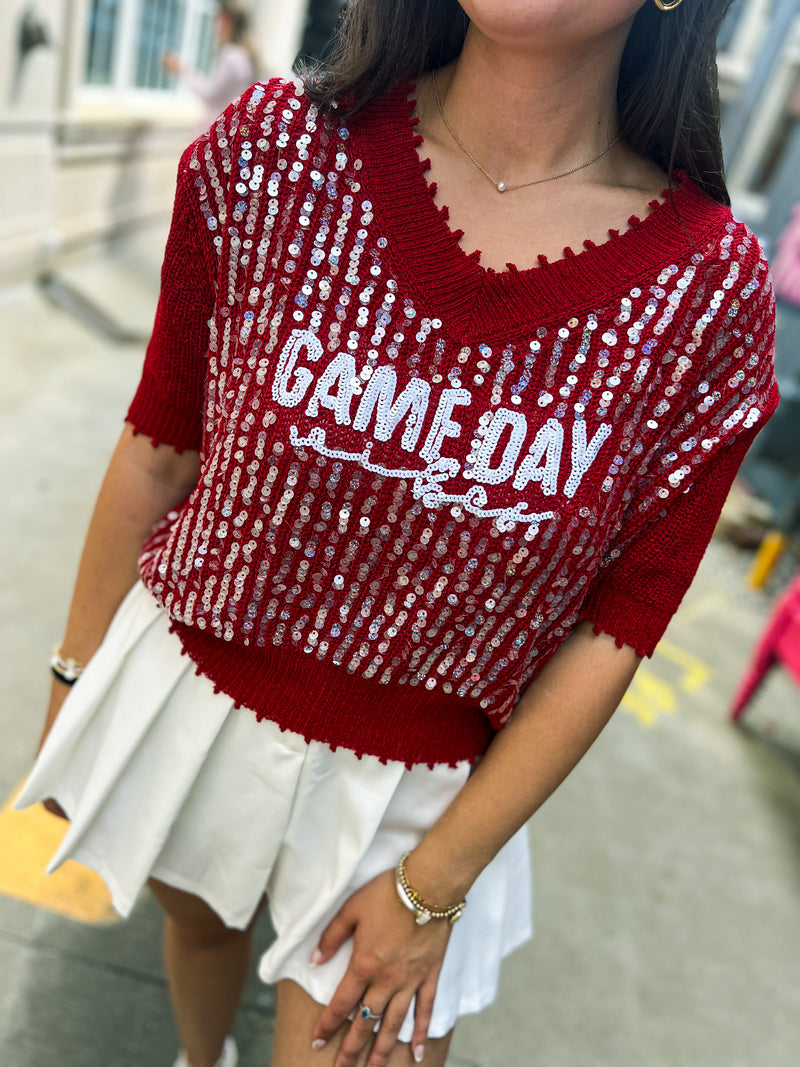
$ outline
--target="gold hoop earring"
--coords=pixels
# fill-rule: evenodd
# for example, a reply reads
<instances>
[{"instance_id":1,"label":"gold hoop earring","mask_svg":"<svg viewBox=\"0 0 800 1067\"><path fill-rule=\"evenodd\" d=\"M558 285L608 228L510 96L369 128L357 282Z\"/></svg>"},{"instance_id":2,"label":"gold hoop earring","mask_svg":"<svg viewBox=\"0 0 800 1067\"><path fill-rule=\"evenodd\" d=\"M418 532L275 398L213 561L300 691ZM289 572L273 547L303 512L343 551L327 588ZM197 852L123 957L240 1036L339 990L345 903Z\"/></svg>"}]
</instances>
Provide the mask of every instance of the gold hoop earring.
<instances>
[{"instance_id":1,"label":"gold hoop earring","mask_svg":"<svg viewBox=\"0 0 800 1067\"><path fill-rule=\"evenodd\" d=\"M660 10L666 12L671 11L679 7L683 0L672 0L672 2L666 3L662 0L654 0L655 6Z\"/></svg>"}]
</instances>

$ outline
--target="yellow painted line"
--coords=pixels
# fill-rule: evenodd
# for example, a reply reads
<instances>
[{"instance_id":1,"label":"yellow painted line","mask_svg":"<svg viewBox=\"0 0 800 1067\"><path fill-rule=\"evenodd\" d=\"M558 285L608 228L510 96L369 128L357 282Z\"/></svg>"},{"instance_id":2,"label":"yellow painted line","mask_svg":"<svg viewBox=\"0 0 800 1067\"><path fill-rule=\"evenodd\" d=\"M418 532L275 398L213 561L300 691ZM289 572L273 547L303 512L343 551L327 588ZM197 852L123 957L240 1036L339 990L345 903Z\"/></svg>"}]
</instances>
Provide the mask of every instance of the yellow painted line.
<instances>
[{"instance_id":1,"label":"yellow painted line","mask_svg":"<svg viewBox=\"0 0 800 1067\"><path fill-rule=\"evenodd\" d=\"M643 726L653 726L659 717L673 713L677 707L677 700L674 689L669 683L660 678L652 671L641 665L634 676L632 683L622 699L621 708L635 716Z\"/></svg>"},{"instance_id":2,"label":"yellow painted line","mask_svg":"<svg viewBox=\"0 0 800 1067\"><path fill-rule=\"evenodd\" d=\"M0 812L0 893L80 922L93 925L110 924L120 919L113 907L108 889L99 874L69 859L56 871L48 875L44 873L50 859L58 847L68 828L67 822L49 813L40 803L18 812L11 805L21 789L21 782L6 800Z\"/></svg>"},{"instance_id":3,"label":"yellow painted line","mask_svg":"<svg viewBox=\"0 0 800 1067\"><path fill-rule=\"evenodd\" d=\"M711 666L697 657L662 638L657 647L657 654L665 658L685 671L678 681L679 686L686 692L694 692L707 682L711 677L713 673Z\"/></svg>"},{"instance_id":4,"label":"yellow painted line","mask_svg":"<svg viewBox=\"0 0 800 1067\"><path fill-rule=\"evenodd\" d=\"M695 602L680 609L680 618L687 622L691 622L721 607L727 606L732 600L731 594L723 590L712 590L698 598Z\"/></svg>"},{"instance_id":5,"label":"yellow painted line","mask_svg":"<svg viewBox=\"0 0 800 1067\"><path fill-rule=\"evenodd\" d=\"M668 680L662 677L648 665L641 664L621 702L621 709L634 715L643 726L653 727L660 717L674 713L680 705L678 692L695 693L709 681L713 674L712 667L692 654L662 638L657 647L654 658L664 659L670 666L672 677Z\"/></svg>"}]
</instances>

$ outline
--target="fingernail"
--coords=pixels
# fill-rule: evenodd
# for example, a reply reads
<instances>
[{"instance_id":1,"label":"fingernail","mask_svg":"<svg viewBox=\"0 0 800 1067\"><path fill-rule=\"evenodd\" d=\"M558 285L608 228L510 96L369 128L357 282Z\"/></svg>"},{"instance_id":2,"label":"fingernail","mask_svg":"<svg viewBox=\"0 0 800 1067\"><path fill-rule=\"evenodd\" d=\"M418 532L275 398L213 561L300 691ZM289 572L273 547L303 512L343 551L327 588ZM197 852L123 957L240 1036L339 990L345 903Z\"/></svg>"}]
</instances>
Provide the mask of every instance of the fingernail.
<instances>
[{"instance_id":1,"label":"fingernail","mask_svg":"<svg viewBox=\"0 0 800 1067\"><path fill-rule=\"evenodd\" d=\"M424 1053L424 1044L420 1044L415 1046L413 1050L413 1058L416 1063L421 1063L423 1059Z\"/></svg>"},{"instance_id":2,"label":"fingernail","mask_svg":"<svg viewBox=\"0 0 800 1067\"><path fill-rule=\"evenodd\" d=\"M323 958L323 954L321 950L317 947L313 951L310 957L310 962L312 965L316 965L320 963Z\"/></svg>"},{"instance_id":3,"label":"fingernail","mask_svg":"<svg viewBox=\"0 0 800 1067\"><path fill-rule=\"evenodd\" d=\"M326 1040L319 1038L312 1041L311 1046L312 1050L318 1051L324 1048L326 1044Z\"/></svg>"}]
</instances>

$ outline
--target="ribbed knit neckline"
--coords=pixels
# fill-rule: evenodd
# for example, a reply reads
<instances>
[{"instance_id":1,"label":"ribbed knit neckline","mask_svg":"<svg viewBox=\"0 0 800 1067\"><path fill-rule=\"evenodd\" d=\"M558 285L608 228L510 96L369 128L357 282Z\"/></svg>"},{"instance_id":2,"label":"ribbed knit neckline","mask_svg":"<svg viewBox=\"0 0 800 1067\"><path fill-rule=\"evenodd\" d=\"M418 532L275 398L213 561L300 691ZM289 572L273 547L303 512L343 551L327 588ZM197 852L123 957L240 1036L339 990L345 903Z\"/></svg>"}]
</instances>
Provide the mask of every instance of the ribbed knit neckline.
<instances>
[{"instance_id":1,"label":"ribbed knit neckline","mask_svg":"<svg viewBox=\"0 0 800 1067\"><path fill-rule=\"evenodd\" d=\"M677 185L649 203L650 211L645 217L630 216L627 230L610 230L606 242L585 241L580 252L565 247L562 258L551 260L539 255L537 265L519 269L511 263L504 272L481 266L479 250L467 254L458 242L462 232L452 230L448 224L449 210L434 203L436 185L427 181L430 159L421 159L417 150L424 142L414 131L415 83L400 82L351 123L351 146L366 165L360 174L364 191L372 197L373 209L388 238L393 267L401 272L424 310L445 320L449 334L474 339L476 331L510 336L533 321L553 321L565 313L600 307L629 287L642 284L670 263L707 250L731 216L728 208L711 200L683 171L676 172Z\"/></svg>"}]
</instances>

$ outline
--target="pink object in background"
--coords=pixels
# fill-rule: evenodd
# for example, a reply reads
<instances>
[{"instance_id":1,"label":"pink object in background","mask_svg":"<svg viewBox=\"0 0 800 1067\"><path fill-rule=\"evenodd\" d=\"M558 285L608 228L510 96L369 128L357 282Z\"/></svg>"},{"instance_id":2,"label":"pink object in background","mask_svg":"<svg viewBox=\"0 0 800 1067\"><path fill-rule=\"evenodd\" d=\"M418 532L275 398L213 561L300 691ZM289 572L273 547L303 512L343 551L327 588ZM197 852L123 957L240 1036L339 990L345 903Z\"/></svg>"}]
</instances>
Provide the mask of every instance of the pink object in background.
<instances>
[{"instance_id":1,"label":"pink object in background","mask_svg":"<svg viewBox=\"0 0 800 1067\"><path fill-rule=\"evenodd\" d=\"M731 718L734 722L738 719L762 682L768 670L777 663L782 663L800 686L800 574L793 580L777 602L769 621L758 643L751 663L741 683L734 699Z\"/></svg>"},{"instance_id":2,"label":"pink object in background","mask_svg":"<svg viewBox=\"0 0 800 1067\"><path fill-rule=\"evenodd\" d=\"M770 264L774 287L777 296L800 307L800 202L793 207L790 220L776 242L776 253Z\"/></svg>"}]
</instances>

